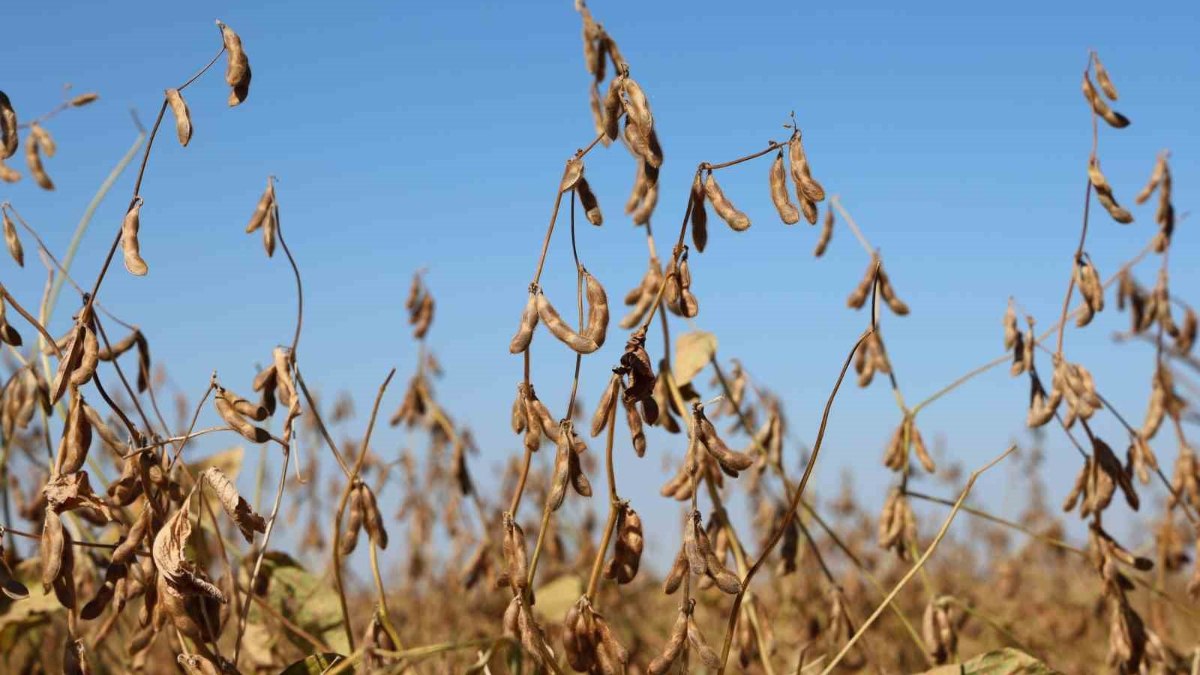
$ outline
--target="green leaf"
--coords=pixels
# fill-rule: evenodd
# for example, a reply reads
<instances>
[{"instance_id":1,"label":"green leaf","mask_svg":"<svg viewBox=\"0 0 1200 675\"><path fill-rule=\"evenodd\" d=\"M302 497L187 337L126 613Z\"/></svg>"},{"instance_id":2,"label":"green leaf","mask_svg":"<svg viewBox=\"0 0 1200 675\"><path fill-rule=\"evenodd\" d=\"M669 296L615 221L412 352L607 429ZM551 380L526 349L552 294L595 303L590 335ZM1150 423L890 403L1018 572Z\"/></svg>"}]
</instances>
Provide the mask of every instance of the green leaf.
<instances>
[{"instance_id":1,"label":"green leaf","mask_svg":"<svg viewBox=\"0 0 1200 675\"><path fill-rule=\"evenodd\" d=\"M706 367L715 355L718 343L716 338L713 334L703 331L692 331L679 336L676 341L674 368L674 377L677 385L681 387L691 381L693 377Z\"/></svg>"},{"instance_id":2,"label":"green leaf","mask_svg":"<svg viewBox=\"0 0 1200 675\"><path fill-rule=\"evenodd\" d=\"M320 675L344 659L342 655L334 653L315 653L300 661L294 662L282 671L279 675Z\"/></svg>"},{"instance_id":3,"label":"green leaf","mask_svg":"<svg viewBox=\"0 0 1200 675\"><path fill-rule=\"evenodd\" d=\"M330 583L311 574L297 561L283 552L270 551L265 554L256 588L260 593L265 586L267 603L278 612L311 634L320 638L326 646L337 652L346 653L350 651L343 626L339 597ZM251 621L271 622L270 615L252 604ZM289 631L284 631L290 640L303 650L311 649L312 645ZM242 568L243 583L248 583L249 570Z\"/></svg>"},{"instance_id":4,"label":"green leaf","mask_svg":"<svg viewBox=\"0 0 1200 675\"><path fill-rule=\"evenodd\" d=\"M1012 648L1005 648L985 653L960 664L942 666L925 672L924 675L1061 675L1061 673L1028 654Z\"/></svg>"}]
</instances>

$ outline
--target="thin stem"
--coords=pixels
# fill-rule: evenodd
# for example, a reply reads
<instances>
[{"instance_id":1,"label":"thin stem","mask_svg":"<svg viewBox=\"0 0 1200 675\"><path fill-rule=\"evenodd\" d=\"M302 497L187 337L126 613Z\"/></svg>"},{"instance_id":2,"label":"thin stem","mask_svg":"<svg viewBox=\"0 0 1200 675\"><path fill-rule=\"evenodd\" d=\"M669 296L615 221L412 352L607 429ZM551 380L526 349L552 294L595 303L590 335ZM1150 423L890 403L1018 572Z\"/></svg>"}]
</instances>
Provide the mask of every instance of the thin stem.
<instances>
[{"instance_id":1,"label":"thin stem","mask_svg":"<svg viewBox=\"0 0 1200 675\"><path fill-rule=\"evenodd\" d=\"M763 551L744 577L741 590L735 597L722 649L720 673L724 672L737 622L738 610L747 591L751 580L767 559L794 518L804 490L811 475L821 448L831 410L841 385L856 352L866 339L873 334L873 327L863 332L849 351L836 381L825 405L814 445L800 482L793 496L784 520L765 545Z\"/></svg>"},{"instance_id":2,"label":"thin stem","mask_svg":"<svg viewBox=\"0 0 1200 675\"><path fill-rule=\"evenodd\" d=\"M936 549L948 531L955 517L970 493L978 477L1004 459L1015 450L1017 446L1013 445L982 467L971 474L955 505L930 544L922 555L869 617L860 628L848 641L822 672L822 675L828 675L876 620L886 607L922 567Z\"/></svg>"},{"instance_id":3,"label":"thin stem","mask_svg":"<svg viewBox=\"0 0 1200 675\"><path fill-rule=\"evenodd\" d=\"M601 543L594 560L588 585L585 595L589 601L593 601L598 585L602 566L617 519L618 509L623 508L618 496L613 461L613 452L615 432L615 422L617 415L617 404L616 397L621 395L619 379L614 379L611 386L619 391L612 391L613 405L608 418L605 454L610 504L608 519L601 539Z\"/></svg>"},{"instance_id":4,"label":"thin stem","mask_svg":"<svg viewBox=\"0 0 1200 675\"><path fill-rule=\"evenodd\" d=\"M862 247L868 256L873 256L876 252L864 235L852 217L842 204L839 195L833 195L830 199L830 205L838 211L840 215Z\"/></svg>"},{"instance_id":5,"label":"thin stem","mask_svg":"<svg viewBox=\"0 0 1200 675\"><path fill-rule=\"evenodd\" d=\"M349 648L353 650L355 642L342 575L341 532L342 519L352 490L356 484L369 447L369 440L374 427L383 394L396 372L393 367L378 389L367 428L355 464L351 470L345 487L341 495L333 526L333 539L332 543L335 586L338 593L343 622Z\"/></svg>"}]
</instances>

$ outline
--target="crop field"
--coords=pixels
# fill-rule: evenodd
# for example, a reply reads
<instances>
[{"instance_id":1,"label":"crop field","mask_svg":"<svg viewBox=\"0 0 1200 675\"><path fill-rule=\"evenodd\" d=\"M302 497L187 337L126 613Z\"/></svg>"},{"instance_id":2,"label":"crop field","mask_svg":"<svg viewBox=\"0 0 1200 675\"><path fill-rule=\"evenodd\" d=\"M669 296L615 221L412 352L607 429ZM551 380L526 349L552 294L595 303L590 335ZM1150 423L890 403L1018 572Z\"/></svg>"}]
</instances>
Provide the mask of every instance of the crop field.
<instances>
[{"instance_id":1,"label":"crop field","mask_svg":"<svg viewBox=\"0 0 1200 675\"><path fill-rule=\"evenodd\" d=\"M396 122L395 136L428 134L443 156L367 154L349 139L371 120L360 101L325 95L316 76L288 112L322 131L286 141L301 148L238 193L204 193L212 163L185 179L190 154L234 168L285 126L229 126L256 105L282 67L268 52L282 40L221 22L185 33L153 66L176 70L168 82L136 82L143 99L164 92L124 155L87 168L103 184L79 190L70 148L86 141L108 94L67 87L54 106L26 105L27 86L0 91L0 210L8 256L0 273L0 673L307 674L324 673L681 673L1200 674L1200 506L1198 314L1191 301L1197 250L1189 229L1196 161L1129 135L1142 111L1192 104L1196 94L1137 84L1122 52L1080 45L1071 64L1047 59L1041 69L1072 73L1070 151L1070 221L1044 225L1066 235L1011 243L1029 252L996 279L977 280L972 260L1017 234L975 233L968 251L924 236L922 210L856 220L854 171L836 162L820 94L771 90L772 125L754 130L723 113L702 123L735 151L712 157L701 134L675 132L655 93L681 87L638 67L658 47L618 35L631 10L578 0L551 15L554 31L581 35L583 49L541 58L569 61L575 82L526 76L516 55L493 55L517 73L500 85L536 121L530 91L577 94L578 137L530 140L528 152L496 160L492 127L420 128ZM459 176L434 197L451 213L491 213L501 225L455 233L427 223L398 186L388 229L354 227L356 196L335 188L317 198L289 176L331 156L384 173L395 161ZM1003 128L980 139L969 174L1006 152ZM172 207L207 218L226 207L240 222L214 217L200 232L173 224ZM210 240L241 255L177 281L215 259L189 245ZM922 185L931 211L945 192L982 190L965 179L956 185ZM1000 189L1036 221L1038 204L1009 179ZM898 192L923 182L916 168L893 166ZM365 336L384 331L387 354L359 353ZM984 315L989 351L977 351L969 328ZM804 284L776 276L782 259L805 273ZM330 200L336 220L314 215L308 198ZM418 108L435 94L410 88L399 94ZM525 191L498 197L482 184L494 180ZM359 391L323 384L353 372ZM875 100L881 120L893 114L884 91ZM72 76L38 64L42 80ZM1036 136L1038 117L1012 121ZM1045 154L1020 161L1054 163L1050 140ZM789 43L766 45L782 61ZM337 79L358 77L339 60Z\"/></svg>"}]
</instances>

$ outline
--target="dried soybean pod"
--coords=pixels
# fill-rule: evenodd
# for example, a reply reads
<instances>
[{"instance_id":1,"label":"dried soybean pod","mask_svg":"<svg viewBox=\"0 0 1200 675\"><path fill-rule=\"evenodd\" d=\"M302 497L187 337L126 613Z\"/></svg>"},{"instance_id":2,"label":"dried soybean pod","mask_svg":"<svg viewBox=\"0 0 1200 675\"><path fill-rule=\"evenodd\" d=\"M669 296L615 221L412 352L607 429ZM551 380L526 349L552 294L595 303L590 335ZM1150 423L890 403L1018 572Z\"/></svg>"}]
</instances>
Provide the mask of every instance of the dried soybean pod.
<instances>
[{"instance_id":1,"label":"dried soybean pod","mask_svg":"<svg viewBox=\"0 0 1200 675\"><path fill-rule=\"evenodd\" d=\"M1115 128L1124 128L1130 124L1129 119L1120 113L1115 111L1103 100L1095 89L1086 70L1083 75L1082 88L1083 93L1096 115L1100 116L1111 126Z\"/></svg>"},{"instance_id":2,"label":"dried soybean pod","mask_svg":"<svg viewBox=\"0 0 1200 675\"><path fill-rule=\"evenodd\" d=\"M823 224L822 229L819 235L818 241L814 249L814 256L819 258L825 253L832 236L834 225L834 215L832 205L827 209Z\"/></svg>"},{"instance_id":3,"label":"dried soybean pod","mask_svg":"<svg viewBox=\"0 0 1200 675\"><path fill-rule=\"evenodd\" d=\"M568 326L543 293L538 293L537 302L539 317L553 335L576 352L582 354L588 354L596 351L600 347L594 341L577 333Z\"/></svg>"},{"instance_id":4,"label":"dried soybean pod","mask_svg":"<svg viewBox=\"0 0 1200 675\"><path fill-rule=\"evenodd\" d=\"M708 238L707 223L707 212L705 206L705 191L698 171L694 179L691 191L691 226L693 243L697 251L702 253L706 247Z\"/></svg>"},{"instance_id":5,"label":"dried soybean pod","mask_svg":"<svg viewBox=\"0 0 1200 675\"><path fill-rule=\"evenodd\" d=\"M54 157L56 153L56 145L53 138L47 130L35 121L30 123L29 128L32 140L36 142L41 152L48 157Z\"/></svg>"},{"instance_id":6,"label":"dried soybean pod","mask_svg":"<svg viewBox=\"0 0 1200 675\"><path fill-rule=\"evenodd\" d=\"M39 151L39 145L35 136L30 136L26 144L25 157L27 165L36 182L42 189L50 191L55 189L54 184L46 172L42 163Z\"/></svg>"},{"instance_id":7,"label":"dried soybean pod","mask_svg":"<svg viewBox=\"0 0 1200 675\"><path fill-rule=\"evenodd\" d=\"M268 178L268 183L257 204L245 232L248 234L254 232L262 226L272 209L275 197L274 192L273 181Z\"/></svg>"},{"instance_id":8,"label":"dried soybean pod","mask_svg":"<svg viewBox=\"0 0 1200 675\"><path fill-rule=\"evenodd\" d=\"M663 590L668 595L673 594L680 586L684 577L688 573L689 567L689 561L682 547L678 552L671 568L664 582Z\"/></svg>"},{"instance_id":9,"label":"dried soybean pod","mask_svg":"<svg viewBox=\"0 0 1200 675\"><path fill-rule=\"evenodd\" d=\"M138 360L138 374L137 389L139 393L143 393L148 389L149 385L151 366L151 356L147 340L142 332L138 330L135 335L135 342L137 350Z\"/></svg>"},{"instance_id":10,"label":"dried soybean pod","mask_svg":"<svg viewBox=\"0 0 1200 675\"><path fill-rule=\"evenodd\" d=\"M5 242L9 252L18 266L23 267L24 263L24 257L23 248L14 223L7 213L7 210L0 209L0 215L2 215Z\"/></svg>"},{"instance_id":11,"label":"dried soybean pod","mask_svg":"<svg viewBox=\"0 0 1200 675\"><path fill-rule=\"evenodd\" d=\"M221 31L225 48L228 54L227 67L225 77L227 83L231 88L231 93L228 100L229 106L232 107L244 102L247 96L252 76L251 69L240 38L232 29L218 20L217 24Z\"/></svg>"},{"instance_id":12,"label":"dried soybean pod","mask_svg":"<svg viewBox=\"0 0 1200 675\"><path fill-rule=\"evenodd\" d=\"M524 352L529 346L538 321L537 298L536 293L530 293L525 307L522 313L518 330L510 342L510 353L515 354Z\"/></svg>"},{"instance_id":13,"label":"dried soybean pod","mask_svg":"<svg viewBox=\"0 0 1200 675\"><path fill-rule=\"evenodd\" d=\"M622 77L618 76L613 79L606 93L603 104L604 112L604 134L610 142L616 139L620 133L619 120L623 107L623 103L621 95Z\"/></svg>"},{"instance_id":14,"label":"dried soybean pod","mask_svg":"<svg viewBox=\"0 0 1200 675\"><path fill-rule=\"evenodd\" d=\"M223 420L247 439L256 443L266 443L270 438L270 434L265 429L252 425L236 412L231 404L226 398L224 390L220 390L214 400L215 407Z\"/></svg>"},{"instance_id":15,"label":"dried soybean pod","mask_svg":"<svg viewBox=\"0 0 1200 675\"><path fill-rule=\"evenodd\" d=\"M380 549L386 549L388 544L388 534L373 491L366 484L360 484L359 488L363 507L364 526L372 543Z\"/></svg>"},{"instance_id":16,"label":"dried soybean pod","mask_svg":"<svg viewBox=\"0 0 1200 675\"><path fill-rule=\"evenodd\" d=\"M61 519L57 512L46 510L39 549L42 572L41 579L44 591L48 592L62 571L63 565L65 537Z\"/></svg>"},{"instance_id":17,"label":"dried soybean pod","mask_svg":"<svg viewBox=\"0 0 1200 675\"><path fill-rule=\"evenodd\" d=\"M552 511L557 511L564 502L571 475L570 467L572 452L569 440L565 439L565 435L560 432L557 447L554 469L551 480L551 488L547 498L547 507Z\"/></svg>"},{"instance_id":18,"label":"dried soybean pod","mask_svg":"<svg viewBox=\"0 0 1200 675\"><path fill-rule=\"evenodd\" d=\"M121 237L125 266L130 273L136 276L145 276L148 271L148 266L141 256L138 235L140 227L140 211L143 201L141 197L137 196L127 213L122 224Z\"/></svg>"},{"instance_id":19,"label":"dried soybean pod","mask_svg":"<svg viewBox=\"0 0 1200 675\"><path fill-rule=\"evenodd\" d=\"M640 205L630 214L635 225L645 225L650 222L650 219L657 205L659 193L659 187L658 182L648 183Z\"/></svg>"},{"instance_id":20,"label":"dried soybean pod","mask_svg":"<svg viewBox=\"0 0 1200 675\"><path fill-rule=\"evenodd\" d=\"M1153 193L1161 184L1166 175L1166 166L1164 158L1161 154L1156 159L1151 175L1147 183L1139 193L1135 197L1135 203L1142 204L1148 200Z\"/></svg>"},{"instance_id":21,"label":"dried soybean pod","mask_svg":"<svg viewBox=\"0 0 1200 675\"><path fill-rule=\"evenodd\" d=\"M681 609L673 626L667 643L660 654L650 662L647 672L653 675L663 675L668 672L682 652L687 636L688 621L689 615Z\"/></svg>"},{"instance_id":22,"label":"dried soybean pod","mask_svg":"<svg viewBox=\"0 0 1200 675\"><path fill-rule=\"evenodd\" d=\"M89 326L84 325L82 335L83 345L79 364L77 368L72 371L69 381L75 387L83 386L91 379L95 372L98 361L98 354L99 348L96 334Z\"/></svg>"},{"instance_id":23,"label":"dried soybean pod","mask_svg":"<svg viewBox=\"0 0 1200 675\"><path fill-rule=\"evenodd\" d=\"M620 385L620 377L617 373L613 373L592 418L589 431L592 437L598 436L607 424L609 419L615 412L615 404L617 392Z\"/></svg>"},{"instance_id":24,"label":"dried soybean pod","mask_svg":"<svg viewBox=\"0 0 1200 675\"><path fill-rule=\"evenodd\" d=\"M190 140L192 133L192 128L190 112L186 103L178 89L171 88L165 91L165 95L176 122L177 134L178 139L182 146L186 147Z\"/></svg>"},{"instance_id":25,"label":"dried soybean pod","mask_svg":"<svg viewBox=\"0 0 1200 675\"><path fill-rule=\"evenodd\" d=\"M575 191L585 212L585 216L589 223L598 226L603 225L603 217L596 197L585 178L581 176L578 180L575 186Z\"/></svg>"},{"instance_id":26,"label":"dried soybean pod","mask_svg":"<svg viewBox=\"0 0 1200 675\"><path fill-rule=\"evenodd\" d=\"M99 94L92 92L88 92L77 96L70 101L69 105L73 107L83 107L99 99Z\"/></svg>"},{"instance_id":27,"label":"dried soybean pod","mask_svg":"<svg viewBox=\"0 0 1200 675\"><path fill-rule=\"evenodd\" d=\"M6 159L14 155L19 145L17 116L9 98L4 92L0 90L0 160Z\"/></svg>"},{"instance_id":28,"label":"dried soybean pod","mask_svg":"<svg viewBox=\"0 0 1200 675\"><path fill-rule=\"evenodd\" d=\"M770 167L769 178L770 195L783 223L790 225L798 223L800 215L795 206L790 201L787 191L786 176L783 164L783 154L781 150L776 156Z\"/></svg>"},{"instance_id":29,"label":"dried soybean pod","mask_svg":"<svg viewBox=\"0 0 1200 675\"><path fill-rule=\"evenodd\" d=\"M714 650L708 645L695 622L693 616L689 615L687 619L687 636L688 640L696 651L702 663L707 667L713 669L717 669L721 667L721 662L720 658Z\"/></svg>"},{"instance_id":30,"label":"dried soybean pod","mask_svg":"<svg viewBox=\"0 0 1200 675\"><path fill-rule=\"evenodd\" d=\"M22 177L20 172L6 165L2 159L0 159L0 181L8 183L14 183L19 181Z\"/></svg>"},{"instance_id":31,"label":"dried soybean pod","mask_svg":"<svg viewBox=\"0 0 1200 675\"><path fill-rule=\"evenodd\" d=\"M1107 70L1102 63L1097 53L1093 51L1092 56L1093 63L1095 68L1097 81L1105 95L1111 100L1116 101L1119 97L1118 93L1112 82Z\"/></svg>"},{"instance_id":32,"label":"dried soybean pod","mask_svg":"<svg viewBox=\"0 0 1200 675\"><path fill-rule=\"evenodd\" d=\"M750 227L751 223L749 218L742 212L736 209L715 180L714 174L710 172L707 177L704 184L705 193L718 215L735 231L745 231Z\"/></svg>"},{"instance_id":33,"label":"dried soybean pod","mask_svg":"<svg viewBox=\"0 0 1200 675\"><path fill-rule=\"evenodd\" d=\"M586 294L589 306L588 319L582 336L591 340L598 348L604 345L610 314L606 294L600 282L592 275L585 270L582 270L585 280Z\"/></svg>"},{"instance_id":34,"label":"dried soybean pod","mask_svg":"<svg viewBox=\"0 0 1200 675\"><path fill-rule=\"evenodd\" d=\"M638 126L641 133L647 137L653 127L653 117L645 93L636 81L626 75L622 80L622 89L627 101L627 116L630 122Z\"/></svg>"},{"instance_id":35,"label":"dried soybean pod","mask_svg":"<svg viewBox=\"0 0 1200 675\"><path fill-rule=\"evenodd\" d=\"M643 457L647 446L642 419L637 411L635 402L621 400L626 414L627 423L630 433L632 443L636 453L639 457Z\"/></svg>"},{"instance_id":36,"label":"dried soybean pod","mask_svg":"<svg viewBox=\"0 0 1200 675\"><path fill-rule=\"evenodd\" d=\"M572 158L567 161L563 176L560 183L560 192L566 192L576 187L579 180L583 176L585 168L582 160L576 158Z\"/></svg>"},{"instance_id":37,"label":"dried soybean pod","mask_svg":"<svg viewBox=\"0 0 1200 675\"><path fill-rule=\"evenodd\" d=\"M361 492L357 489L352 489L349 497L347 525L342 537L339 550L343 556L348 556L356 549L359 534L363 525L364 513Z\"/></svg>"},{"instance_id":38,"label":"dried soybean pod","mask_svg":"<svg viewBox=\"0 0 1200 675\"><path fill-rule=\"evenodd\" d=\"M824 201L825 193L823 187L811 175L811 171L803 148L801 134L797 128L788 143L789 153L789 165L792 177L795 184L798 198L801 202L808 200L814 202Z\"/></svg>"}]
</instances>

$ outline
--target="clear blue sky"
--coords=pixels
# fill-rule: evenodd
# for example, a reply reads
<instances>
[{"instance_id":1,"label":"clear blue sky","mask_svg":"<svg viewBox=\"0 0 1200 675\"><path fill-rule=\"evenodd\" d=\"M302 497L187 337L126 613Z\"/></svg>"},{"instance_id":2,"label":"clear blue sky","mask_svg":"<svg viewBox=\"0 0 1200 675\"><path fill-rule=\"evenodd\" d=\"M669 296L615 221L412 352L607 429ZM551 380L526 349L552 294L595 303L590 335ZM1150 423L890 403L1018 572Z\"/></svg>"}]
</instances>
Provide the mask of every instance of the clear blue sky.
<instances>
[{"instance_id":1,"label":"clear blue sky","mask_svg":"<svg viewBox=\"0 0 1200 675\"><path fill-rule=\"evenodd\" d=\"M142 240L151 275L137 280L116 268L101 293L104 304L142 324L174 381L196 396L215 367L232 387L247 390L253 364L290 337L294 308L292 280L283 258L265 259L258 239L241 233L269 172L276 175L285 231L304 273L307 305L301 357L306 377L327 392L355 391L361 427L373 391L389 366L400 370L384 408L395 407L416 357L402 305L412 270L424 266L439 305L430 343L449 371L438 389L451 412L474 428L485 453L475 467L481 482L519 443L505 429L520 360L506 352L536 259L563 159L592 137L577 15L567 0L550 3L194 3L18 3L5 9L7 68L0 84L26 118L54 106L62 82L102 93L101 102L52 121L61 153L46 163L60 190L48 196L26 181L0 190L61 251L93 191L132 140L131 106L149 123L163 88L180 84L218 49L217 17L242 34L255 74L248 103L229 111L220 69L187 91L196 130L190 148L180 149L170 128L160 137L143 190ZM1192 2L1132 3L728 3L596 1L591 8L615 38L650 97L666 156L656 228L677 229L695 163L735 158L783 136L789 110L798 114L816 176L843 201L885 256L895 287L914 309L907 319L886 318L888 344L907 398L917 400L1001 351L1000 316L1011 293L1046 326L1055 321L1076 241L1091 128L1078 83L1089 47L1098 49L1116 82L1131 128L1101 131L1100 154L1119 199L1131 203L1162 147L1172 149L1177 210L1195 209L1200 91L1200 19ZM843 306L868 260L842 227L824 259L811 258L816 229L779 224L767 197L764 160L720 174L725 189L755 222L741 235L714 222L709 252L691 257L702 327L718 333L723 357L739 356L762 383L785 396L794 436L811 443L825 396L846 350L867 319ZM997 370L921 414L926 439L945 439L941 457L976 466L1024 433L1027 382ZM626 151L616 146L589 156L588 171L605 210L606 225L579 230L582 260L617 299L638 281L645 268L644 234L620 213L634 170ZM855 467L857 484L875 501L891 479L878 460L898 416L889 391L881 382L866 391L848 385L836 407L818 477L818 491L832 493L841 468ZM1112 347L1109 336L1128 322L1110 308L1086 331L1067 334L1068 355L1092 367L1102 390L1135 421L1142 417L1153 354L1138 346ZM1148 206L1125 228L1096 212L1088 249L1105 277L1154 234ZM672 523L675 510L657 497L661 454L681 451L681 441L654 438L642 472L621 452L622 490L653 520ZM133 188L129 171L97 214L74 272L91 280ZM534 374L538 390L556 409L566 400L570 355L542 334ZM1196 242L1187 219L1179 226L1172 279L1175 294L1194 296ZM562 303L574 289L565 229L552 245L544 285ZM1048 436L1051 497L1061 497L1079 463L1059 432ZM623 341L612 336L602 352L584 361L583 401L592 406ZM25 271L3 262L3 281L24 301L35 305L43 278L33 255ZM404 436L382 429L377 444L385 456ZM996 473L986 491L998 500L1011 476ZM1123 449L1116 425L1104 420L1098 430ZM56 333L69 321L65 305L55 318ZM1164 434L1159 456L1175 456Z\"/></svg>"}]
</instances>

